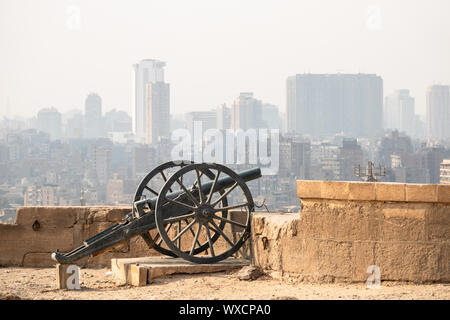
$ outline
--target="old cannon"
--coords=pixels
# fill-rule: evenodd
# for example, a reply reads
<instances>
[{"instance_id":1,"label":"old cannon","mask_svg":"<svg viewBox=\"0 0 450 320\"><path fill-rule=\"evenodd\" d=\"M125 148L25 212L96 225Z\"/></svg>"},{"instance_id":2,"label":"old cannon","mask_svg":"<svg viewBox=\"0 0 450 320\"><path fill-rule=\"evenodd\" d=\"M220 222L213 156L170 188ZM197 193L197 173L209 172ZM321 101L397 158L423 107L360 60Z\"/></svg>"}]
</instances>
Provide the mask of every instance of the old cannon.
<instances>
[{"instance_id":1,"label":"old cannon","mask_svg":"<svg viewBox=\"0 0 450 320\"><path fill-rule=\"evenodd\" d=\"M56 250L51 257L61 264L69 264L89 255L97 255L118 246L136 236L141 236L150 248L168 256L177 257L196 263L208 264L223 260L237 252L250 235L251 213L254 209L254 202L246 182L262 177L259 168L243 171L238 174L224 165L205 163L194 163L189 161L166 162L153 170L143 178L136 191L132 210L118 223L84 241L83 245L65 254Z\"/></svg>"}]
</instances>

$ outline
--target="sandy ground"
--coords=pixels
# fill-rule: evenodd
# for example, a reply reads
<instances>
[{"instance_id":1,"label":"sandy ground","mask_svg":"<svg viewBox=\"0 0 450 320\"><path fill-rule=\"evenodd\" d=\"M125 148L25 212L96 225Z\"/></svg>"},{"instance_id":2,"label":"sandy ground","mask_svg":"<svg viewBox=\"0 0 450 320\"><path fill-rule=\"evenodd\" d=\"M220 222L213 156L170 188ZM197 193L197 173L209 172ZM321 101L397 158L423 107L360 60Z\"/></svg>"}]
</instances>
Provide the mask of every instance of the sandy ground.
<instances>
[{"instance_id":1,"label":"sandy ground","mask_svg":"<svg viewBox=\"0 0 450 320\"><path fill-rule=\"evenodd\" d=\"M117 286L107 269L81 269L81 290L73 291L56 289L56 272L54 268L0 268L0 299L10 298L31 299L147 299L151 300L162 299L239 299L351 299L437 299L450 300L450 284L413 285L381 282L381 288L375 289L367 288L365 284L315 284L297 283L293 280L289 281L281 281L265 276L253 281L241 281L236 276L236 272L190 275L175 275L158 279L145 287Z\"/></svg>"}]
</instances>

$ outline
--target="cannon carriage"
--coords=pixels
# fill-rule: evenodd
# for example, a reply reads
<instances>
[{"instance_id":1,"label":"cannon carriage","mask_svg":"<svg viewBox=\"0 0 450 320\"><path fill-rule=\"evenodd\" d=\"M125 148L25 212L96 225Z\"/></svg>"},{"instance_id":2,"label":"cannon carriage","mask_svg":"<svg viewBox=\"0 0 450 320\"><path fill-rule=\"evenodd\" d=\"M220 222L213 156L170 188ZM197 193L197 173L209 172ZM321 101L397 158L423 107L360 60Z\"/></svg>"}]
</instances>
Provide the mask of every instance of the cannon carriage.
<instances>
[{"instance_id":1,"label":"cannon carriage","mask_svg":"<svg viewBox=\"0 0 450 320\"><path fill-rule=\"evenodd\" d=\"M57 250L51 255L54 260L63 264L71 264L88 255L97 255L121 244L136 236L141 236L149 247L167 256L178 257L195 263L208 264L217 262L229 257L238 251L250 235L251 221L251 213L254 209L254 202L250 191L246 183L262 176L259 167L237 173L224 165L209 163L194 163L190 161L171 161L158 166L144 177L136 190L131 212L125 215L121 221L85 241L81 246L67 253L62 253Z\"/></svg>"}]
</instances>

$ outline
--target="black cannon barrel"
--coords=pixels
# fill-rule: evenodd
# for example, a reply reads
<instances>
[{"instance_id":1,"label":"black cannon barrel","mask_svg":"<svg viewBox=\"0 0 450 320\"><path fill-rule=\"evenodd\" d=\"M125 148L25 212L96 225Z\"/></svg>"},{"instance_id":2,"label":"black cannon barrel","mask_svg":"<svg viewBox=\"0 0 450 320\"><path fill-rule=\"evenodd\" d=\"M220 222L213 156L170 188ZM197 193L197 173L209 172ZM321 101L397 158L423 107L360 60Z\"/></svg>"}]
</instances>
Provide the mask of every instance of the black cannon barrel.
<instances>
[{"instance_id":1,"label":"black cannon barrel","mask_svg":"<svg viewBox=\"0 0 450 320\"><path fill-rule=\"evenodd\" d=\"M253 168L243 171L239 172L238 175L246 182L252 181L261 177L261 168ZM219 178L214 189L215 192L231 187L235 182L231 177L228 176L223 178ZM148 205L152 208L156 207L157 197L154 197L150 199L145 199L134 202L134 206L143 206ZM202 191L204 194L208 194L213 184L213 180L202 184ZM185 193L181 190L180 191L172 192L166 196L170 199L174 199Z\"/></svg>"}]
</instances>

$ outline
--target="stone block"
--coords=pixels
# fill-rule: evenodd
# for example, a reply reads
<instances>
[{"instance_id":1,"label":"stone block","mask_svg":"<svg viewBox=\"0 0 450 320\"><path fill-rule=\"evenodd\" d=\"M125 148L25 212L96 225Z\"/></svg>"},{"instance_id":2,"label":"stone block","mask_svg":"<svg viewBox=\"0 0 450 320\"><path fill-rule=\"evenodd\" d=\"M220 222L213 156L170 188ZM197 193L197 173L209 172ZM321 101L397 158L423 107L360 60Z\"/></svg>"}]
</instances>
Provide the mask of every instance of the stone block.
<instances>
[{"instance_id":1,"label":"stone block","mask_svg":"<svg viewBox=\"0 0 450 320\"><path fill-rule=\"evenodd\" d=\"M406 200L405 193L405 184L403 183L375 183L375 200L380 201L404 201Z\"/></svg>"},{"instance_id":2,"label":"stone block","mask_svg":"<svg viewBox=\"0 0 450 320\"><path fill-rule=\"evenodd\" d=\"M74 265L62 264L56 264L56 285L58 289L80 289L80 285L81 281L79 275L80 277L79 267ZM68 281L72 286L73 287L68 287Z\"/></svg>"},{"instance_id":3,"label":"stone block","mask_svg":"<svg viewBox=\"0 0 450 320\"><path fill-rule=\"evenodd\" d=\"M321 198L326 199L344 200L348 200L349 196L349 186L350 182L334 181L322 181L321 184Z\"/></svg>"},{"instance_id":4,"label":"stone block","mask_svg":"<svg viewBox=\"0 0 450 320\"><path fill-rule=\"evenodd\" d=\"M297 180L297 196L301 199L309 199L307 198L316 199L321 198L321 195L322 181L306 180Z\"/></svg>"},{"instance_id":5,"label":"stone block","mask_svg":"<svg viewBox=\"0 0 450 320\"><path fill-rule=\"evenodd\" d=\"M352 266L352 277L351 275L353 281L364 282L371 275L367 273L368 266L375 265L375 247L376 241L354 241L352 248L352 258L351 262Z\"/></svg>"},{"instance_id":6,"label":"stone block","mask_svg":"<svg viewBox=\"0 0 450 320\"><path fill-rule=\"evenodd\" d=\"M450 205L445 205L440 203L432 206L426 213L426 226L427 240L434 241L449 241L450 237Z\"/></svg>"},{"instance_id":7,"label":"stone block","mask_svg":"<svg viewBox=\"0 0 450 320\"><path fill-rule=\"evenodd\" d=\"M179 258L159 257L140 257L142 258L111 259L111 269L115 280L118 285L129 284L134 285L143 283L145 276L144 272L148 272L146 282L150 283L156 278L174 274L191 274L217 272L230 271L239 269L250 264L249 260L244 260L229 258L214 264L197 264L189 262Z\"/></svg>"},{"instance_id":8,"label":"stone block","mask_svg":"<svg viewBox=\"0 0 450 320\"><path fill-rule=\"evenodd\" d=\"M348 185L348 199L351 200L375 200L375 183L367 182L349 182Z\"/></svg>"},{"instance_id":9,"label":"stone block","mask_svg":"<svg viewBox=\"0 0 450 320\"><path fill-rule=\"evenodd\" d=\"M437 186L438 202L445 203L450 203L450 185L445 185L441 184Z\"/></svg>"},{"instance_id":10,"label":"stone block","mask_svg":"<svg viewBox=\"0 0 450 320\"><path fill-rule=\"evenodd\" d=\"M131 285L136 286L143 286L147 285L148 279L148 272L149 268L145 266L142 266L138 264L133 264L129 266L129 280Z\"/></svg>"},{"instance_id":11,"label":"stone block","mask_svg":"<svg viewBox=\"0 0 450 320\"><path fill-rule=\"evenodd\" d=\"M405 191L406 201L411 202L437 202L438 200L437 185L433 184L405 184Z\"/></svg>"},{"instance_id":12,"label":"stone block","mask_svg":"<svg viewBox=\"0 0 450 320\"><path fill-rule=\"evenodd\" d=\"M419 283L439 281L442 280L442 268L441 263L442 255L441 250L442 245L437 243L428 242L406 241L401 241L397 242L392 241L388 242L377 242L375 248L375 265L379 266L381 271L381 279L391 281L410 281Z\"/></svg>"}]
</instances>

